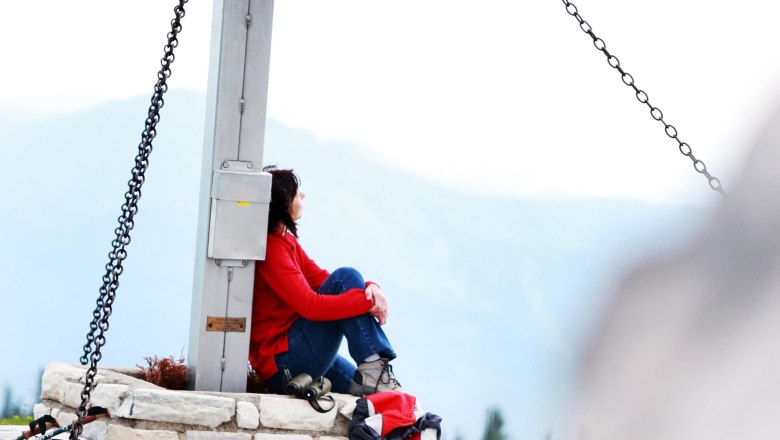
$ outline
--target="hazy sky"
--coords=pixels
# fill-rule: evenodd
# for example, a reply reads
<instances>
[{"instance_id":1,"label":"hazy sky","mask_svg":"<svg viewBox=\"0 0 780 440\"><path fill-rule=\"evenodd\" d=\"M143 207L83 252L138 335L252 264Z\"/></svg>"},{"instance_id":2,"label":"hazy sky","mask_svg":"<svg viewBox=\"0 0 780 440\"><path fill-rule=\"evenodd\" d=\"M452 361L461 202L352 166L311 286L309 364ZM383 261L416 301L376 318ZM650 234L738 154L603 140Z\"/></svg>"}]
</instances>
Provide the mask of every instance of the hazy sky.
<instances>
[{"instance_id":1,"label":"hazy sky","mask_svg":"<svg viewBox=\"0 0 780 440\"><path fill-rule=\"evenodd\" d=\"M328 139L348 140L410 170L471 192L541 197L615 196L676 203L709 202L717 199L668 137L592 44L559 0L480 0L398 0L391 2L359 0L282 0L276 2L268 115L287 124L311 130ZM780 38L780 4L767 0L744 0L740 2L577 0L579 11L663 114L726 187L734 179L756 126L780 93L780 58L774 45ZM151 93L174 0L4 2L0 21L3 67L0 71L0 106L41 111L66 111L120 98ZM170 86L206 91L212 2L190 1Z\"/></svg>"},{"instance_id":2,"label":"hazy sky","mask_svg":"<svg viewBox=\"0 0 780 440\"><path fill-rule=\"evenodd\" d=\"M619 197L666 203L707 205L719 200L650 115L568 14L560 0L394 0L277 0L275 7L268 116L290 126L313 132L325 139L344 141L412 172L468 192L538 198ZM576 0L580 12L667 119L728 188L736 177L756 129L780 97L780 56L774 44L780 40L780 3L767 0L744 0L740 2ZM0 108L15 109L21 119L37 113L67 112L125 98L151 95L175 0L40 0L35 2L4 0L0 15ZM170 85L175 89L206 90L213 2L192 0L188 5ZM140 129L145 114L129 123Z\"/></svg>"}]
</instances>

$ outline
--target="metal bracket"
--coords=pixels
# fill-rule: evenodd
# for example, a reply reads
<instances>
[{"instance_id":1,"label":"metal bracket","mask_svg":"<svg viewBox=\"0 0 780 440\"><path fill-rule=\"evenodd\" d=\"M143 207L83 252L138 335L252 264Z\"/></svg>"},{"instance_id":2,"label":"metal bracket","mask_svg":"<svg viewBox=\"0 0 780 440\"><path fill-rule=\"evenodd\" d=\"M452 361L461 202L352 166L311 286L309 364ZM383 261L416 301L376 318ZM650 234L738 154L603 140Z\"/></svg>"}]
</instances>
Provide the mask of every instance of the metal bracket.
<instances>
[{"instance_id":1,"label":"metal bracket","mask_svg":"<svg viewBox=\"0 0 780 440\"><path fill-rule=\"evenodd\" d=\"M254 166L251 161L240 161L226 160L222 162L222 170L229 171L238 171L245 172L248 170L253 170Z\"/></svg>"},{"instance_id":2,"label":"metal bracket","mask_svg":"<svg viewBox=\"0 0 780 440\"><path fill-rule=\"evenodd\" d=\"M246 267L248 264L248 260L241 260L219 259L214 259L216 266L221 267Z\"/></svg>"}]
</instances>

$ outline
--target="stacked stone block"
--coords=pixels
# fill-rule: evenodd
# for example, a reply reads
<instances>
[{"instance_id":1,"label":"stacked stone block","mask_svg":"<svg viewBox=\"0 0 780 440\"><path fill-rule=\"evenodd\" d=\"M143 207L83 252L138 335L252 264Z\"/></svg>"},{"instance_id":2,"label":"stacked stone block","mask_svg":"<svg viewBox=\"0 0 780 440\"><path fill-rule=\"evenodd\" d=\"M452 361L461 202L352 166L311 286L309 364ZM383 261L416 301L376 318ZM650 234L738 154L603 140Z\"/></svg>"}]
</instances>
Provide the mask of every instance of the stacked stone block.
<instances>
[{"instance_id":1,"label":"stacked stone block","mask_svg":"<svg viewBox=\"0 0 780 440\"><path fill-rule=\"evenodd\" d=\"M333 394L337 404L336 409L326 413L318 413L305 401L287 396L267 394L202 392L167 390L121 372L108 369L100 369L96 378L97 386L91 396L91 404L108 408L112 416L86 425L82 437L88 440L312 440L346 440L350 417L356 401L354 396ZM80 405L85 367L54 363L47 367L42 380L42 403L34 407L34 418L50 413L63 426L75 420L75 409Z\"/></svg>"}]
</instances>

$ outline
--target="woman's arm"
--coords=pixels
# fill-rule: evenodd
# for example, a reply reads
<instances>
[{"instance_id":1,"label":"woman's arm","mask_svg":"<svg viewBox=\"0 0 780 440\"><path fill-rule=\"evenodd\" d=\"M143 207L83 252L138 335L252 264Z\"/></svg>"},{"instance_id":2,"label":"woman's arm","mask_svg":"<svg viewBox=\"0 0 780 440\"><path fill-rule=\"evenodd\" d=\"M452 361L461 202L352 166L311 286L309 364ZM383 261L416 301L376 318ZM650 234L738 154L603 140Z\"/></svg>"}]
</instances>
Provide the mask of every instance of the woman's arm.
<instances>
[{"instance_id":1,"label":"woman's arm","mask_svg":"<svg viewBox=\"0 0 780 440\"><path fill-rule=\"evenodd\" d=\"M297 313L307 319L320 321L325 320L334 320L352 317L368 312L373 306L373 302L366 299L365 289L351 289L339 295L319 295L312 288L309 281L295 261L292 247L278 240L273 240L269 237L266 256L266 260L258 263L258 270L260 274L272 290Z\"/></svg>"},{"instance_id":2,"label":"woman's arm","mask_svg":"<svg viewBox=\"0 0 780 440\"><path fill-rule=\"evenodd\" d=\"M325 281L329 275L328 271L318 266L306 253L300 245L298 245L298 250L300 254L301 268L303 274L312 290L317 291Z\"/></svg>"}]
</instances>

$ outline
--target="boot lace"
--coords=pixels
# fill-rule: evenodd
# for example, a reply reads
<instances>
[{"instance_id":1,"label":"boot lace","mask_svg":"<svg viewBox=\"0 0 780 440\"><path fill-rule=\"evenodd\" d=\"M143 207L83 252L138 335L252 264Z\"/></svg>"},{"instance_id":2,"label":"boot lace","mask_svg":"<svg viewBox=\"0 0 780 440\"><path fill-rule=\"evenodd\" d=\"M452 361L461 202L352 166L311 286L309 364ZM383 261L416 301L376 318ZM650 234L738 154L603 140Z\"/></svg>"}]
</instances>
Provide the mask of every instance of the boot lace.
<instances>
[{"instance_id":1,"label":"boot lace","mask_svg":"<svg viewBox=\"0 0 780 440\"><path fill-rule=\"evenodd\" d=\"M392 365L389 364L389 361L383 360L382 364L383 366L374 388L374 392L376 392L381 384L386 386L391 389L394 389L402 387L395 377L394 374Z\"/></svg>"}]
</instances>

